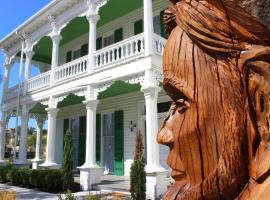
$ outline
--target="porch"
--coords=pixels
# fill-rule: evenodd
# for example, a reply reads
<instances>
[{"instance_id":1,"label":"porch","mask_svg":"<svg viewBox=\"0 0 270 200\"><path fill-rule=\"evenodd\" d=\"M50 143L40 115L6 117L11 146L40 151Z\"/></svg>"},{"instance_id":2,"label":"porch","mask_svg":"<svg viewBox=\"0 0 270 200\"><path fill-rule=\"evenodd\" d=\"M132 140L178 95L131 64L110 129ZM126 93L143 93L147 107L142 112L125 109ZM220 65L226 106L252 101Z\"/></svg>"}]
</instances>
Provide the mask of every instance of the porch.
<instances>
[{"instance_id":1,"label":"porch","mask_svg":"<svg viewBox=\"0 0 270 200\"><path fill-rule=\"evenodd\" d=\"M18 94L18 90L20 90L21 95L25 92L29 93L29 95L34 92L39 92L56 86L60 86L69 82L73 82L82 78L89 77L103 71L109 70L118 66L123 65L130 63L135 62L139 59L145 57L145 37L143 33L137 35L96 51L95 50L94 56L93 67L89 68L89 59L90 55L84 56L55 68L48 71L30 79L26 80L21 86L17 85L8 89L5 96L5 102L15 101ZM164 38L154 33L153 41L154 51L154 55L161 59L166 41Z\"/></svg>"},{"instance_id":2,"label":"porch","mask_svg":"<svg viewBox=\"0 0 270 200\"><path fill-rule=\"evenodd\" d=\"M104 191L110 191L121 192L129 194L130 190L130 178L127 176L106 175L104 175L102 176L101 177L101 183L93 185L93 190ZM74 177L74 181L79 184L80 184L80 179L79 175L75 175Z\"/></svg>"}]
</instances>

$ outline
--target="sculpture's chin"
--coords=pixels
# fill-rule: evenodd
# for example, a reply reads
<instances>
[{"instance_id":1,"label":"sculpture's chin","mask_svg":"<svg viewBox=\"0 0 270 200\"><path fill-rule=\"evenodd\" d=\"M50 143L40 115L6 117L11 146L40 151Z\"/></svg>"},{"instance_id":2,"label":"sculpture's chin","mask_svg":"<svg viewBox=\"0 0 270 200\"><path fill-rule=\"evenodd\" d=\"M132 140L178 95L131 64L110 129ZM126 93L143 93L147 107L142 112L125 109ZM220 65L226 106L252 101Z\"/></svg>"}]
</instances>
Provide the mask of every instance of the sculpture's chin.
<instances>
[{"instance_id":1,"label":"sculpture's chin","mask_svg":"<svg viewBox=\"0 0 270 200\"><path fill-rule=\"evenodd\" d=\"M167 192L163 197L162 199L165 200L172 200L176 199L178 195L183 188L186 184L186 180L184 179L180 179L182 180L175 181L175 183L169 188Z\"/></svg>"}]
</instances>

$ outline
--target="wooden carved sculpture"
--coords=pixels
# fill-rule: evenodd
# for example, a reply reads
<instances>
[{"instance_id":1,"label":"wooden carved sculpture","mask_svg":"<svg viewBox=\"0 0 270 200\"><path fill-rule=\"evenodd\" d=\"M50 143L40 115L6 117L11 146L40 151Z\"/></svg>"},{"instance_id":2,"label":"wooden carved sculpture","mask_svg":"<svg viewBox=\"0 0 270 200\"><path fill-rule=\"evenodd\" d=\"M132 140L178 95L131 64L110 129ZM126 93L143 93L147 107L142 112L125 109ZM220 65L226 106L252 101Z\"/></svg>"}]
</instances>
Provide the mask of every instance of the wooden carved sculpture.
<instances>
[{"instance_id":1,"label":"wooden carved sculpture","mask_svg":"<svg viewBox=\"0 0 270 200\"><path fill-rule=\"evenodd\" d=\"M220 199L224 200L239 199L270 199L270 102L270 30L232 0L171 0L172 4L165 12L164 22L166 30L170 35L165 48L163 60L164 80L164 88L173 101L172 105L164 122L158 133L157 141L170 147L167 163L173 169L172 173L175 183L165 194L164 199L171 200ZM268 192L265 188L268 183Z\"/></svg>"}]
</instances>

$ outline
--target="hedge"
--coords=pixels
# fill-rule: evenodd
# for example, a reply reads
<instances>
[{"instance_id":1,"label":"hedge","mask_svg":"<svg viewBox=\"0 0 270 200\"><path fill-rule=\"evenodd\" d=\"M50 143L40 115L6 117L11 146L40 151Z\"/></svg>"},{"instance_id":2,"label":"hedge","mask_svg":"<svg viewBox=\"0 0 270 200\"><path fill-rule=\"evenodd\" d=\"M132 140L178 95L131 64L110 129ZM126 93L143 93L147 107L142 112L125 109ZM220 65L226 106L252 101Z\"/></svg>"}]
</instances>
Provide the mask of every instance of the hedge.
<instances>
[{"instance_id":1,"label":"hedge","mask_svg":"<svg viewBox=\"0 0 270 200\"><path fill-rule=\"evenodd\" d=\"M6 165L8 166L0 166L0 181L4 183L9 182L13 184L14 185L19 185L25 187L42 189L47 191L60 192L64 190L63 185L63 171L59 169L34 170L30 169L25 169L15 168L15 167L11 165Z\"/></svg>"}]
</instances>

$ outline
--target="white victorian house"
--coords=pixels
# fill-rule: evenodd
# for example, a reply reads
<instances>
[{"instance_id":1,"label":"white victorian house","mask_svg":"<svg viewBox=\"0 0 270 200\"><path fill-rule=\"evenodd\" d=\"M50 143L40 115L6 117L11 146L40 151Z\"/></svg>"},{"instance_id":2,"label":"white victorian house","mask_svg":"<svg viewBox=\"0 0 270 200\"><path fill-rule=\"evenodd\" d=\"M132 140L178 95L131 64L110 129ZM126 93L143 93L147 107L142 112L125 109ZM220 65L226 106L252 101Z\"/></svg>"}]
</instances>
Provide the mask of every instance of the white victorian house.
<instances>
[{"instance_id":1,"label":"white victorian house","mask_svg":"<svg viewBox=\"0 0 270 200\"><path fill-rule=\"evenodd\" d=\"M2 105L0 162L5 164L5 139L6 127L10 116L21 117L21 129L19 154L16 164L21 165L27 164L27 137L28 121L31 116L37 120L37 136L36 158L33 162L33 167L60 168L62 164L63 154L63 138L67 129L71 129L74 146L74 169L79 169L81 186L83 190L91 189L92 185L100 182L101 174L114 174L120 176L129 176L130 168L133 161L135 142L135 134L137 129L141 130L144 136L147 178L147 194L152 198L166 192L167 173L166 156L169 149L156 143L156 136L159 125L170 104L170 100L161 87L162 79L162 57L164 45L166 41L161 21L164 9L168 7L170 1L158 0L54 0L0 41L0 46L6 55ZM9 74L15 62L20 62L24 69L22 81L13 88L8 85L10 76L16 76L20 81L20 74ZM48 127L46 153L46 159L41 161L41 135L45 120L48 120ZM34 77L30 77L31 65L39 68L40 74Z\"/></svg>"}]
</instances>

